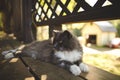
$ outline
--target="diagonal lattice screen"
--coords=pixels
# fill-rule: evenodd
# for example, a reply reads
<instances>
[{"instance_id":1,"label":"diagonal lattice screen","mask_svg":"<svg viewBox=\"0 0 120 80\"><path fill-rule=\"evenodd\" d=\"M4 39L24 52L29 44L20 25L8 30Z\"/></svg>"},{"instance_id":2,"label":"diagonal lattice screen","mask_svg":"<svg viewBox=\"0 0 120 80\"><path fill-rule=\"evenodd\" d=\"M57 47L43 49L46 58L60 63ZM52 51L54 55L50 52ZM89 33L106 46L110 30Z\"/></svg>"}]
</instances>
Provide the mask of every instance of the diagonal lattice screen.
<instances>
[{"instance_id":1,"label":"diagonal lattice screen","mask_svg":"<svg viewBox=\"0 0 120 80\"><path fill-rule=\"evenodd\" d=\"M65 16L74 14L79 13L83 11L88 11L95 8L98 8L106 6L112 5L114 4L114 0L37 0L34 6L35 7L34 14L35 22L39 22L39 23L43 21L47 21L61 16Z\"/></svg>"}]
</instances>

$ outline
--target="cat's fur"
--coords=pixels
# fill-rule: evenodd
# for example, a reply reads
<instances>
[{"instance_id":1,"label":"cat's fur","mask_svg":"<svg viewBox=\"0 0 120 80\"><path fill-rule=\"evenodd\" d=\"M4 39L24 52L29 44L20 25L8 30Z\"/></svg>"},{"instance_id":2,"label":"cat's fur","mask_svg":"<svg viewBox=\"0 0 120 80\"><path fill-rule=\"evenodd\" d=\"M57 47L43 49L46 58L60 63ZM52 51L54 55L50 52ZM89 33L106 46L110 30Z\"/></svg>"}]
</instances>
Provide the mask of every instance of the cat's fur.
<instances>
[{"instance_id":1,"label":"cat's fur","mask_svg":"<svg viewBox=\"0 0 120 80\"><path fill-rule=\"evenodd\" d=\"M69 70L71 73L77 76L78 74L79 76L81 72L88 72L88 68L87 65L82 62L83 52L82 46L80 44L76 37L69 32L70 31L64 30L66 31L54 31L54 36L53 41L51 40L37 41L27 45L22 49L22 53L19 55L23 56L27 56L31 57L35 59L38 59L43 61L52 63Z\"/></svg>"}]
</instances>

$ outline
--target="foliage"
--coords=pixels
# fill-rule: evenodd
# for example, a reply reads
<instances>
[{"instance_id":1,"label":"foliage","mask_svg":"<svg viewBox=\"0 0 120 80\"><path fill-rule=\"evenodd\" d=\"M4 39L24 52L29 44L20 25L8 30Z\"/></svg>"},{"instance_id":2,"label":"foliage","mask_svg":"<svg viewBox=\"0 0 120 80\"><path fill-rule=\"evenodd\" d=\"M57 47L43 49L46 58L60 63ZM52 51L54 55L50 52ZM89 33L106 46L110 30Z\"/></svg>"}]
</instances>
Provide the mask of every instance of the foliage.
<instances>
[{"instance_id":1,"label":"foliage","mask_svg":"<svg viewBox=\"0 0 120 80\"><path fill-rule=\"evenodd\" d=\"M116 28L117 28L117 36L120 37L120 23L119 23Z\"/></svg>"},{"instance_id":2,"label":"foliage","mask_svg":"<svg viewBox=\"0 0 120 80\"><path fill-rule=\"evenodd\" d=\"M81 29L79 29L75 28L74 30L73 28L73 34L77 36L81 36Z\"/></svg>"},{"instance_id":3,"label":"foliage","mask_svg":"<svg viewBox=\"0 0 120 80\"><path fill-rule=\"evenodd\" d=\"M116 27L117 31L117 37L120 37L120 19L116 20L111 20L110 22Z\"/></svg>"}]
</instances>

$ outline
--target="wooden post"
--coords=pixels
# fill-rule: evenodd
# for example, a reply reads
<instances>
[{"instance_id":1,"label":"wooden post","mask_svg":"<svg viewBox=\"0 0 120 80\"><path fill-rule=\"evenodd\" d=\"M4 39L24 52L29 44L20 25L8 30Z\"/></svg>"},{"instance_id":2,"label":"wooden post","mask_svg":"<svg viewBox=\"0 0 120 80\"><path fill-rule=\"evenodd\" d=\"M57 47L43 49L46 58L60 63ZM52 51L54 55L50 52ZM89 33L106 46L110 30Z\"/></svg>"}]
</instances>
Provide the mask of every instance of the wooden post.
<instances>
[{"instance_id":1,"label":"wooden post","mask_svg":"<svg viewBox=\"0 0 120 80\"><path fill-rule=\"evenodd\" d=\"M36 32L35 28L36 29L32 24L32 10L31 12L33 4L33 0L12 0L8 1L10 0L4 0L6 1L1 1L3 2L0 9L1 9L1 10L4 14L5 15L4 19L3 23L4 21L4 31L9 34L10 33L14 33L14 34L17 38L17 39L26 43L29 43L35 40L32 29L34 29L34 32Z\"/></svg>"},{"instance_id":2,"label":"wooden post","mask_svg":"<svg viewBox=\"0 0 120 80\"><path fill-rule=\"evenodd\" d=\"M22 29L22 25L23 27L22 22L22 0L12 0L11 3L12 10L11 21L12 32L13 32L17 39L17 40L22 41L23 40Z\"/></svg>"},{"instance_id":3,"label":"wooden post","mask_svg":"<svg viewBox=\"0 0 120 80\"><path fill-rule=\"evenodd\" d=\"M11 20L12 10L11 5L11 1L7 0L9 1L5 0L0 0L0 11L2 14L2 20L3 24L2 28L3 26L2 30L8 34L11 34L12 32L10 22L11 24Z\"/></svg>"},{"instance_id":4,"label":"wooden post","mask_svg":"<svg viewBox=\"0 0 120 80\"><path fill-rule=\"evenodd\" d=\"M49 27L49 37L50 39L53 35L52 33L53 31L54 30L62 30L62 25L60 24L50 24Z\"/></svg>"},{"instance_id":5,"label":"wooden post","mask_svg":"<svg viewBox=\"0 0 120 80\"><path fill-rule=\"evenodd\" d=\"M23 17L22 15L23 19L22 23L23 21L23 25L22 28L23 26L23 30L24 40L22 40L26 43L29 43L35 40L33 35L32 28L32 10L31 12L32 8L32 0L22 0L23 2L23 9L22 7L23 11L22 9L23 13Z\"/></svg>"}]
</instances>

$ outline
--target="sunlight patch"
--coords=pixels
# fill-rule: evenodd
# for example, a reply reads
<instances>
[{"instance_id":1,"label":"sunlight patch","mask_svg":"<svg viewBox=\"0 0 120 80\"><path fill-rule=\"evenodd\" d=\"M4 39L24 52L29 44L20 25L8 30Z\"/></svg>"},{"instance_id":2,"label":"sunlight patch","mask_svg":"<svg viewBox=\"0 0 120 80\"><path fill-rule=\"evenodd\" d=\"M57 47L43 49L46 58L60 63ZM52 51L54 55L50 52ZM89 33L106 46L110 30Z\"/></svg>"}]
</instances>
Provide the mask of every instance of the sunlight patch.
<instances>
[{"instance_id":1,"label":"sunlight patch","mask_svg":"<svg viewBox=\"0 0 120 80\"><path fill-rule=\"evenodd\" d=\"M18 58L14 58L10 60L10 63L14 63L18 61Z\"/></svg>"},{"instance_id":2,"label":"sunlight patch","mask_svg":"<svg viewBox=\"0 0 120 80\"><path fill-rule=\"evenodd\" d=\"M104 7L105 6L112 5L112 3L110 1L106 0L104 4L101 6Z\"/></svg>"},{"instance_id":3,"label":"sunlight patch","mask_svg":"<svg viewBox=\"0 0 120 80\"><path fill-rule=\"evenodd\" d=\"M43 75L41 75L41 80L47 80L47 75L45 74Z\"/></svg>"},{"instance_id":4,"label":"sunlight patch","mask_svg":"<svg viewBox=\"0 0 120 80\"><path fill-rule=\"evenodd\" d=\"M28 77L23 80L35 80L34 77Z\"/></svg>"}]
</instances>

